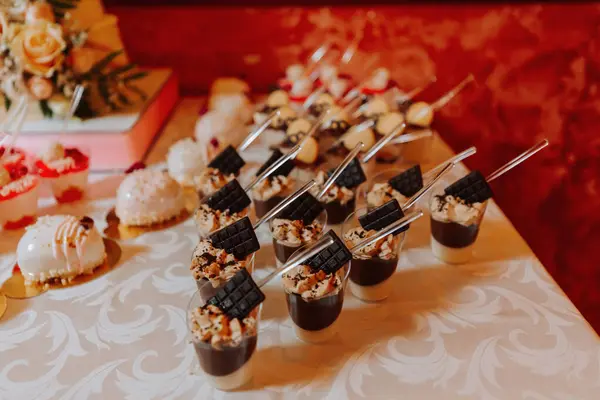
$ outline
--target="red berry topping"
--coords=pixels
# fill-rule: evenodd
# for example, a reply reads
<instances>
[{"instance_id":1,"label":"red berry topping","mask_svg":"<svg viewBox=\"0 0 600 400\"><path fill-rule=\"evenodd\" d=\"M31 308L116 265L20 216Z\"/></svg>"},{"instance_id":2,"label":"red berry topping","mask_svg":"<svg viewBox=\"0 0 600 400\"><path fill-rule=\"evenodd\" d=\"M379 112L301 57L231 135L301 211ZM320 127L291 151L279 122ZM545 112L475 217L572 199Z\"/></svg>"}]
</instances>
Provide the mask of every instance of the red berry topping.
<instances>
[{"instance_id":1,"label":"red berry topping","mask_svg":"<svg viewBox=\"0 0 600 400\"><path fill-rule=\"evenodd\" d=\"M202 106L199 111L199 115L201 116L205 114L209 111L207 106L206 104Z\"/></svg>"},{"instance_id":2,"label":"red berry topping","mask_svg":"<svg viewBox=\"0 0 600 400\"><path fill-rule=\"evenodd\" d=\"M19 179L24 176L28 174L28 170L27 166L23 165L14 165L7 169L10 175L12 181Z\"/></svg>"},{"instance_id":3,"label":"red berry topping","mask_svg":"<svg viewBox=\"0 0 600 400\"><path fill-rule=\"evenodd\" d=\"M66 148L65 151L65 157L70 157L75 161L76 165L87 162L89 158L78 149L76 148Z\"/></svg>"},{"instance_id":4,"label":"red berry topping","mask_svg":"<svg viewBox=\"0 0 600 400\"><path fill-rule=\"evenodd\" d=\"M219 144L219 143L218 139L213 137L210 141L211 146L215 147L213 148L218 148Z\"/></svg>"},{"instance_id":5,"label":"red berry topping","mask_svg":"<svg viewBox=\"0 0 600 400\"><path fill-rule=\"evenodd\" d=\"M131 165L125 172L127 174L131 173L137 170L146 168L146 164L141 161L138 161Z\"/></svg>"}]
</instances>

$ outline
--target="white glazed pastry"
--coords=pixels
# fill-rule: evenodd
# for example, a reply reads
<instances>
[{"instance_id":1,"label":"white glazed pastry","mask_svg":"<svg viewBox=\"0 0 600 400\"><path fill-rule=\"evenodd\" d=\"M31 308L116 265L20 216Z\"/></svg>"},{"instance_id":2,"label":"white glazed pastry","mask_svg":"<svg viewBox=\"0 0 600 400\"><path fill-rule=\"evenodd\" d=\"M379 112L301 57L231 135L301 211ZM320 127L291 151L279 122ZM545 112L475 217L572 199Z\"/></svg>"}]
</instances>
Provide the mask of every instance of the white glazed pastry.
<instances>
[{"instance_id":1,"label":"white glazed pastry","mask_svg":"<svg viewBox=\"0 0 600 400\"><path fill-rule=\"evenodd\" d=\"M48 282L52 280L59 280L64 284L79 275L90 273L97 267L104 263L106 256L104 242L92 219L88 217L78 217L62 215L40 217L35 224L27 228L26 232L19 242L17 249L17 259L19 267L27 284Z\"/></svg>"},{"instance_id":2,"label":"white glazed pastry","mask_svg":"<svg viewBox=\"0 0 600 400\"><path fill-rule=\"evenodd\" d=\"M201 155L203 162L207 164L212 158L230 144L235 145L241 142L247 134L247 130L240 121L229 117L218 111L214 110L208 112L199 118L195 127L195 136L202 149Z\"/></svg>"},{"instance_id":3,"label":"white glazed pastry","mask_svg":"<svg viewBox=\"0 0 600 400\"><path fill-rule=\"evenodd\" d=\"M200 144L191 138L186 138L178 141L169 148L167 156L167 165L168 171L171 177L184 186L190 187L194 187L194 178L202 174L205 166L201 156L204 150Z\"/></svg>"},{"instance_id":4,"label":"white glazed pastry","mask_svg":"<svg viewBox=\"0 0 600 400\"><path fill-rule=\"evenodd\" d=\"M253 112L253 107L246 95L242 93L232 93L230 94L219 94L211 96L209 100L209 108L218 112L243 124L246 124L252 120Z\"/></svg>"},{"instance_id":5,"label":"white glazed pastry","mask_svg":"<svg viewBox=\"0 0 600 400\"><path fill-rule=\"evenodd\" d=\"M141 169L127 175L119 187L117 191L115 212L121 224L129 226L147 226L167 221L180 215L186 207L183 188L164 171L149 169Z\"/></svg>"}]
</instances>

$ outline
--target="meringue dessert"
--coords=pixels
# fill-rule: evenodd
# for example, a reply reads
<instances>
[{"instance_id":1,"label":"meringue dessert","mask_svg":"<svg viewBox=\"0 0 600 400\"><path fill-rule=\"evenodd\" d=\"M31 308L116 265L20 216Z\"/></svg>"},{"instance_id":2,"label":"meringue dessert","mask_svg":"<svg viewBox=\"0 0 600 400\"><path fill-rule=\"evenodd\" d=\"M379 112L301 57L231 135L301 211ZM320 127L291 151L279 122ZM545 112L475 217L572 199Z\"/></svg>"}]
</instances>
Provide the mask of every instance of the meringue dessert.
<instances>
[{"instance_id":1,"label":"meringue dessert","mask_svg":"<svg viewBox=\"0 0 600 400\"><path fill-rule=\"evenodd\" d=\"M183 188L167 172L153 169L141 169L128 174L117 189L115 213L120 220L120 224L127 226L149 226L162 223L180 216L186 209L186 202Z\"/></svg>"},{"instance_id":2,"label":"meringue dessert","mask_svg":"<svg viewBox=\"0 0 600 400\"><path fill-rule=\"evenodd\" d=\"M80 200L83 197L88 185L89 165L89 157L76 148L66 148L61 144L57 142L51 142L36 162L39 176L50 182L53 194L56 199L59 203L66 203Z\"/></svg>"},{"instance_id":3,"label":"meringue dessert","mask_svg":"<svg viewBox=\"0 0 600 400\"><path fill-rule=\"evenodd\" d=\"M444 262L452 264L464 263L470 260L473 246L477 238L480 226L488 202L467 204L462 199L448 195L433 195L430 204L431 224L431 246L433 254Z\"/></svg>"},{"instance_id":4,"label":"meringue dessert","mask_svg":"<svg viewBox=\"0 0 600 400\"><path fill-rule=\"evenodd\" d=\"M282 282L286 295L286 299L290 316L293 322L296 335L299 339L309 343L320 343L331 339L336 333L335 323L342 310L344 298L344 285L348 272L348 264L333 274L327 274L323 271L315 271L309 266L303 264L282 276Z\"/></svg>"},{"instance_id":5,"label":"meringue dessert","mask_svg":"<svg viewBox=\"0 0 600 400\"><path fill-rule=\"evenodd\" d=\"M167 155L167 166L169 175L184 187L196 187L195 182L196 177L202 175L205 169L205 165L199 156L203 150L201 146L193 138L186 138L178 141L169 148Z\"/></svg>"},{"instance_id":6,"label":"meringue dessert","mask_svg":"<svg viewBox=\"0 0 600 400\"><path fill-rule=\"evenodd\" d=\"M399 260L400 246L405 234L401 233L395 236L390 234L383 238L353 254L350 264L350 289L355 297L368 302L385 300L390 294L392 289L390 277L394 274ZM367 231L360 226L352 227L359 224L352 220L345 223L343 237L347 247L352 248L378 232L374 230Z\"/></svg>"},{"instance_id":7,"label":"meringue dessert","mask_svg":"<svg viewBox=\"0 0 600 400\"><path fill-rule=\"evenodd\" d=\"M241 320L236 318L232 319L223 313L217 306L206 304L201 307L191 306L188 316L188 323L194 346L200 365L211 385L216 388L224 391L236 389L249 382L252 377L252 357L255 351L257 343L259 308L254 309L249 315Z\"/></svg>"},{"instance_id":8,"label":"meringue dessert","mask_svg":"<svg viewBox=\"0 0 600 400\"><path fill-rule=\"evenodd\" d=\"M30 173L28 169L24 164L17 162L17 164L8 164L0 165L0 228L7 230L13 230L20 229L35 222L38 204L38 195L39 181L38 177Z\"/></svg>"},{"instance_id":9,"label":"meringue dessert","mask_svg":"<svg viewBox=\"0 0 600 400\"><path fill-rule=\"evenodd\" d=\"M19 242L17 249L17 262L27 285L59 282L65 285L79 275L89 274L106 261L106 253L103 239L96 227L93 220L87 216L78 217L63 215L40 217L35 224L27 228L26 232Z\"/></svg>"},{"instance_id":10,"label":"meringue dessert","mask_svg":"<svg viewBox=\"0 0 600 400\"><path fill-rule=\"evenodd\" d=\"M247 134L247 130L244 125L239 119L233 118L223 112L215 110L211 110L200 117L197 122L195 128L195 138L201 149L200 155L204 163L207 164L218 154L229 145L235 146L242 141Z\"/></svg>"}]
</instances>

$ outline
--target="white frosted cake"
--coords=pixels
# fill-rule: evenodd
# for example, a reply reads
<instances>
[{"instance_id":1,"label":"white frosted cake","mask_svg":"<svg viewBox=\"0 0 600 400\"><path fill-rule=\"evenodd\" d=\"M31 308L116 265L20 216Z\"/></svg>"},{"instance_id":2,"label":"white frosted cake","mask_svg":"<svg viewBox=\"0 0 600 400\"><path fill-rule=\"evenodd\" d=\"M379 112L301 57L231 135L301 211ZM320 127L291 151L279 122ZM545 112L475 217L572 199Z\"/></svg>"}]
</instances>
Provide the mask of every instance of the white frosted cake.
<instances>
[{"instance_id":1,"label":"white frosted cake","mask_svg":"<svg viewBox=\"0 0 600 400\"><path fill-rule=\"evenodd\" d=\"M79 275L90 273L97 267L104 263L106 256L104 242L92 219L88 217L78 217L62 215L40 217L35 224L27 228L26 232L19 242L17 250L17 261L27 284L48 282L52 280L59 280L64 284Z\"/></svg>"}]
</instances>

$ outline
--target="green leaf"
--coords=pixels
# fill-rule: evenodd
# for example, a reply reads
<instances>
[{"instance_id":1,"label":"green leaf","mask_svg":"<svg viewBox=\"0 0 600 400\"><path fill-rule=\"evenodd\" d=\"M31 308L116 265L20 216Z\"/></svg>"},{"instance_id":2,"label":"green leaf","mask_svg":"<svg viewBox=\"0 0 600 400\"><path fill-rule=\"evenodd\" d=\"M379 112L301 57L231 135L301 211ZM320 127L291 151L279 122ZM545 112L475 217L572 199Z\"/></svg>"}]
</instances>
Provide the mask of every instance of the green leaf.
<instances>
[{"instance_id":1,"label":"green leaf","mask_svg":"<svg viewBox=\"0 0 600 400\"><path fill-rule=\"evenodd\" d=\"M110 53L102 59L95 63L88 73L83 76L89 78L92 76L101 72L105 68L117 57L123 53L123 50L118 50Z\"/></svg>"},{"instance_id":2,"label":"green leaf","mask_svg":"<svg viewBox=\"0 0 600 400\"><path fill-rule=\"evenodd\" d=\"M4 93L2 93L4 98L4 103L6 111L9 111L10 109L12 104L12 100Z\"/></svg>"},{"instance_id":3,"label":"green leaf","mask_svg":"<svg viewBox=\"0 0 600 400\"><path fill-rule=\"evenodd\" d=\"M126 83L131 81L138 80L147 76L149 72L145 71L139 71L141 72L134 73L127 76L123 78L123 81L126 82Z\"/></svg>"},{"instance_id":4,"label":"green leaf","mask_svg":"<svg viewBox=\"0 0 600 400\"><path fill-rule=\"evenodd\" d=\"M111 70L107 75L107 77L111 78L115 77L120 74L127 72L137 67L137 65L135 64L128 64Z\"/></svg>"},{"instance_id":5,"label":"green leaf","mask_svg":"<svg viewBox=\"0 0 600 400\"><path fill-rule=\"evenodd\" d=\"M77 8L79 1L80 0L71 1L73 0L48 0L48 2L55 10L56 8L63 9L73 9Z\"/></svg>"},{"instance_id":6,"label":"green leaf","mask_svg":"<svg viewBox=\"0 0 600 400\"><path fill-rule=\"evenodd\" d=\"M104 102L111 110L115 110L118 108L117 105L112 102L111 97L111 93L106 81L99 81L98 84L98 90Z\"/></svg>"},{"instance_id":7,"label":"green leaf","mask_svg":"<svg viewBox=\"0 0 600 400\"><path fill-rule=\"evenodd\" d=\"M49 106L47 100L42 100L40 101L39 102L39 106L41 110L41 111L45 118L53 118L54 114L52 110Z\"/></svg>"}]
</instances>

